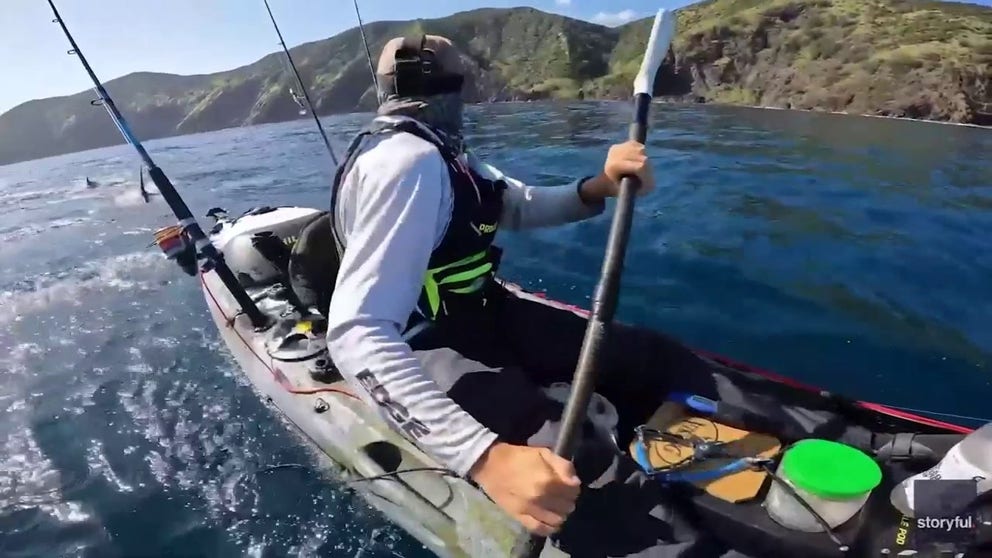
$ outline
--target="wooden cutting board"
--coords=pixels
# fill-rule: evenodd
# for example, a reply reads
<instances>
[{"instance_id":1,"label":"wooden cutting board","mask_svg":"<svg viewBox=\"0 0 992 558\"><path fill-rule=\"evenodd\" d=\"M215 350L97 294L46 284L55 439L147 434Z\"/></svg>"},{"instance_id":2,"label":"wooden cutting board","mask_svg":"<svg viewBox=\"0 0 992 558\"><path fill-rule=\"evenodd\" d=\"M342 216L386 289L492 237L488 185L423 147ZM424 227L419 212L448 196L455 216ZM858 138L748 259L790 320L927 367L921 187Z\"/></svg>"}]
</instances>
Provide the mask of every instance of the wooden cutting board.
<instances>
[{"instance_id":1,"label":"wooden cutting board","mask_svg":"<svg viewBox=\"0 0 992 558\"><path fill-rule=\"evenodd\" d=\"M728 442L726 449L734 455L744 457L773 457L781 451L781 442L773 436L743 430L692 414L690 410L678 403L665 402L647 423L649 427L684 437L695 436L705 441ZM692 483L713 496L732 503L744 502L756 498L769 476L764 470L747 470L714 479ZM692 456L693 448L659 440L648 441L647 453L651 466L663 468L683 461ZM681 469L685 471L707 471L727 464L734 459L710 459Z\"/></svg>"}]
</instances>

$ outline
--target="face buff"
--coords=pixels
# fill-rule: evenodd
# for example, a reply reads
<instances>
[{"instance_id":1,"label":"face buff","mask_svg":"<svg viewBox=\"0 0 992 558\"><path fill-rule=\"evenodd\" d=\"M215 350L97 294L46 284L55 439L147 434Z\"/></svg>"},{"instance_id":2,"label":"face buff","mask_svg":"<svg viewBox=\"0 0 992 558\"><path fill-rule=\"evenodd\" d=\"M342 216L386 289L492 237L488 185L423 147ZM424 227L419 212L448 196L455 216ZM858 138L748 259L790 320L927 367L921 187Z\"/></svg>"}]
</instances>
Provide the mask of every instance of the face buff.
<instances>
[{"instance_id":1,"label":"face buff","mask_svg":"<svg viewBox=\"0 0 992 558\"><path fill-rule=\"evenodd\" d=\"M464 149L464 143L462 133L463 113L464 103L459 93L447 93L426 97L400 98L395 97L386 99L377 111L380 116L404 116L416 119L436 130L447 145L458 153L462 153Z\"/></svg>"}]
</instances>

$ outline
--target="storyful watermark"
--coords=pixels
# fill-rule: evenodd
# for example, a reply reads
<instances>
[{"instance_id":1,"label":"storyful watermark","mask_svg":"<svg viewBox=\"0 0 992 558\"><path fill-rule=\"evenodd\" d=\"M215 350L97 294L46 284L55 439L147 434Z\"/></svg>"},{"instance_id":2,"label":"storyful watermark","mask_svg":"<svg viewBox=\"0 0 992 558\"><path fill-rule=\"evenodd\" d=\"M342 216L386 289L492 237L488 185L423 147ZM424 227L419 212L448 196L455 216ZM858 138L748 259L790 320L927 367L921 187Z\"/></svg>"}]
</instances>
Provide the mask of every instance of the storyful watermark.
<instances>
[{"instance_id":1,"label":"storyful watermark","mask_svg":"<svg viewBox=\"0 0 992 558\"><path fill-rule=\"evenodd\" d=\"M979 480L918 479L914 483L914 509L915 513L913 537L916 548L937 545L942 546L951 545L962 551L975 541L980 530L986 528L992 518L986 517L971 507L979 496Z\"/></svg>"},{"instance_id":2,"label":"storyful watermark","mask_svg":"<svg viewBox=\"0 0 992 558\"><path fill-rule=\"evenodd\" d=\"M923 530L933 530L951 533L960 531L967 532L977 529L978 525L975 518L970 514L965 516L956 516L952 518L939 518L931 517L919 518L916 520L917 528Z\"/></svg>"}]
</instances>

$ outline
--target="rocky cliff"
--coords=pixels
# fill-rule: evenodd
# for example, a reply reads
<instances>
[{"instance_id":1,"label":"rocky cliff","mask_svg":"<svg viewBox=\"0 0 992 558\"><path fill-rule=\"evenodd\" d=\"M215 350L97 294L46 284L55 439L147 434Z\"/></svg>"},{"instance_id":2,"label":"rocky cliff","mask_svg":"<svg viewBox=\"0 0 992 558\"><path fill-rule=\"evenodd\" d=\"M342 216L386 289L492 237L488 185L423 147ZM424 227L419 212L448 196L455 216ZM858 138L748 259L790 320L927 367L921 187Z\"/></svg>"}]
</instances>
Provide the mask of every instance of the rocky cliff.
<instances>
[{"instance_id":1,"label":"rocky cliff","mask_svg":"<svg viewBox=\"0 0 992 558\"><path fill-rule=\"evenodd\" d=\"M900 116L958 122L992 123L992 9L974 5L915 0L709 0L681 10L675 48L658 82L658 94L684 100ZM627 98L650 25L650 18L613 29L528 8L473 10L434 20L375 22L365 27L374 53L391 37L424 31L446 35L462 46L471 71L465 97L472 102L553 98L568 99ZM287 91L293 82L282 53L273 53L251 64L218 74L190 76L140 72L109 81L106 86L140 138L153 138L297 118L300 110ZM103 111L91 105L91 90L76 95L31 101L0 115L0 164L119 143L121 138ZM372 109L375 99L359 30L352 29L331 38L294 47L292 53L320 114Z\"/></svg>"},{"instance_id":2,"label":"rocky cliff","mask_svg":"<svg viewBox=\"0 0 992 558\"><path fill-rule=\"evenodd\" d=\"M775 1L745 0L713 0L684 11L675 50L678 55L677 69L692 98L717 102L905 117L966 123L992 124L992 9L977 5L913 0L797 0Z\"/></svg>"}]
</instances>

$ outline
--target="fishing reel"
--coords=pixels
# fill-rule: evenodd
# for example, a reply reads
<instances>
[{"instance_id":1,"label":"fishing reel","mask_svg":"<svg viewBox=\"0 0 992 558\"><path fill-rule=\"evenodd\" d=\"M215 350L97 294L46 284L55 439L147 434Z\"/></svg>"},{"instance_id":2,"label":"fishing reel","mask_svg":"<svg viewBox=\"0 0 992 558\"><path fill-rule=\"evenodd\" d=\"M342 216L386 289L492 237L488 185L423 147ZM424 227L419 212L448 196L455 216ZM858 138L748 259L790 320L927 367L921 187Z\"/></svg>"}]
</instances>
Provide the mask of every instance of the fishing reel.
<instances>
[{"instance_id":1,"label":"fishing reel","mask_svg":"<svg viewBox=\"0 0 992 558\"><path fill-rule=\"evenodd\" d=\"M191 276L196 276L198 269L197 261L198 261L195 245L183 227L178 224L162 228L155 232L155 243L169 259L174 260L185 273Z\"/></svg>"},{"instance_id":2,"label":"fishing reel","mask_svg":"<svg viewBox=\"0 0 992 558\"><path fill-rule=\"evenodd\" d=\"M185 273L191 276L197 276L199 255L194 242L185 227L178 225L172 225L157 230L154 235L155 243L169 259L174 260ZM220 231L230 220L225 209L214 207L207 211L206 215L214 220L214 226L210 233L214 234Z\"/></svg>"}]
</instances>

